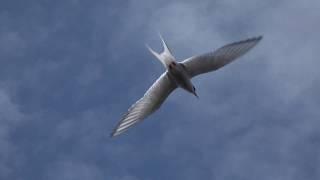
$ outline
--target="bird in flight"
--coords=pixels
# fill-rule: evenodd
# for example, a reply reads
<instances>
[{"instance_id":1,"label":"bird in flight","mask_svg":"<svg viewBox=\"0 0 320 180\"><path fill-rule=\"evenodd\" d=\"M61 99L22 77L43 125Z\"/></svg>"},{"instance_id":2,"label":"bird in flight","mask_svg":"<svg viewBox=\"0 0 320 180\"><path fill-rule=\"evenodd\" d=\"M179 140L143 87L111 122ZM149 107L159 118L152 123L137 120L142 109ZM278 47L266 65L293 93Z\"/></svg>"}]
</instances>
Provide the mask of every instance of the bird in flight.
<instances>
[{"instance_id":1,"label":"bird in flight","mask_svg":"<svg viewBox=\"0 0 320 180\"><path fill-rule=\"evenodd\" d=\"M171 52L161 35L160 36L163 47L163 52L159 54L153 50L147 45L147 47L152 54L165 66L166 70L153 84L147 91L144 96L131 106L113 131L111 137L119 135L128 130L129 128L145 119L148 116L157 110L169 95L172 92L179 87L183 89L197 97L196 89L191 82L191 78L201 74L216 70L233 61L247 52L255 46L262 38L262 36L255 37L240 41L225 45L215 51L188 58L180 62L177 62Z\"/></svg>"}]
</instances>

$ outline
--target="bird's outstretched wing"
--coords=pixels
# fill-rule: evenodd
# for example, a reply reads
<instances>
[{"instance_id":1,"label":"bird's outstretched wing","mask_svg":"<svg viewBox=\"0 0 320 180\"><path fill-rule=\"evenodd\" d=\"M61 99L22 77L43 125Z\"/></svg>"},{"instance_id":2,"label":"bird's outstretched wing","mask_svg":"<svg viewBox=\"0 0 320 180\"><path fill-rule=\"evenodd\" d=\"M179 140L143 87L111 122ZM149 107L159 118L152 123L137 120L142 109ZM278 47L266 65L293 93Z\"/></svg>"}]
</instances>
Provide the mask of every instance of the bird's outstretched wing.
<instances>
[{"instance_id":1,"label":"bird's outstretched wing","mask_svg":"<svg viewBox=\"0 0 320 180\"><path fill-rule=\"evenodd\" d=\"M193 77L200 74L205 73L216 70L229 63L241 56L247 52L257 44L262 38L262 36L258 36L260 37L256 37L245 40L232 43L224 46L220 48L213 52L211 52L198 56L191 57L181 62L185 66L190 77Z\"/></svg>"},{"instance_id":2,"label":"bird's outstretched wing","mask_svg":"<svg viewBox=\"0 0 320 180\"><path fill-rule=\"evenodd\" d=\"M123 117L116 127L111 135L111 137L113 137L119 135L124 132L130 127L141 121L158 109L164 101L168 96L177 86L174 81L169 78L168 72L164 72L148 90L141 99L140 99L134 104L130 107L128 111Z\"/></svg>"}]
</instances>

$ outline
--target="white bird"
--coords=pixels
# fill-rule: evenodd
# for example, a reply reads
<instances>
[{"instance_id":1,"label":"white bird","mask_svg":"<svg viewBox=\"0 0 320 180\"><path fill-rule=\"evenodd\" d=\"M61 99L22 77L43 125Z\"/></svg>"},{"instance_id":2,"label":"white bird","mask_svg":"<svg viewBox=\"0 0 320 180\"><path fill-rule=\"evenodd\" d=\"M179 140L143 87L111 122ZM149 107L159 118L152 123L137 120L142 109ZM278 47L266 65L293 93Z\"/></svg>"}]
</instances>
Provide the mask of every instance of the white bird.
<instances>
[{"instance_id":1,"label":"white bird","mask_svg":"<svg viewBox=\"0 0 320 180\"><path fill-rule=\"evenodd\" d=\"M117 136L126 131L131 127L144 119L157 110L169 95L173 91L178 87L180 87L191 93L197 97L196 90L191 81L194 76L216 70L233 61L247 52L257 44L262 38L262 36L252 38L245 40L232 43L224 46L212 52L197 56L194 56L186 59L181 62L177 62L160 34L160 38L164 49L162 53L159 54L153 50L147 45L147 47L152 54L165 66L166 70L147 91L144 96L129 108L127 113L123 117L114 130L111 135L111 137Z\"/></svg>"}]
</instances>

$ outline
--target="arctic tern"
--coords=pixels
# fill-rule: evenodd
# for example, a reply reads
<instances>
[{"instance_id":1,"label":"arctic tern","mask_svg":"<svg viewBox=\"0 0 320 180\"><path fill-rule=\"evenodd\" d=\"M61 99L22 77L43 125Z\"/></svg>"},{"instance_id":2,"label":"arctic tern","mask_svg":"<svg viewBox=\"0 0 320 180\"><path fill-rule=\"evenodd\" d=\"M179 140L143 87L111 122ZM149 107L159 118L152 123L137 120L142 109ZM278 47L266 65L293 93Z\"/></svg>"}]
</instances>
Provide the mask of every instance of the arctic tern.
<instances>
[{"instance_id":1,"label":"arctic tern","mask_svg":"<svg viewBox=\"0 0 320 180\"><path fill-rule=\"evenodd\" d=\"M255 46L262 38L262 36L255 37L240 41L228 44L214 51L200 55L191 57L179 62L178 63L160 34L163 47L163 52L159 54L146 45L149 50L164 66L166 70L153 84L147 91L144 96L131 106L113 131L111 137L119 135L128 130L128 128L140 122L157 110L169 95L173 91L177 88L180 87L190 93L198 97L196 90L190 79L200 74L201 74L216 70L233 61L247 52Z\"/></svg>"}]
</instances>

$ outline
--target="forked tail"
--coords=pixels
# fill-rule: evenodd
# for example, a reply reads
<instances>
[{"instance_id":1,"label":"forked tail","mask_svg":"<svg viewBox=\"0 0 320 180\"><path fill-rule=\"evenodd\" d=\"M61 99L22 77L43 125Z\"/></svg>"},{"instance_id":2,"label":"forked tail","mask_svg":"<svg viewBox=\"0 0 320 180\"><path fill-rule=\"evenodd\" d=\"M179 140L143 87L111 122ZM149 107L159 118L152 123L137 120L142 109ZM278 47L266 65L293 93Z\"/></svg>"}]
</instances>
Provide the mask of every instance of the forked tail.
<instances>
[{"instance_id":1,"label":"forked tail","mask_svg":"<svg viewBox=\"0 0 320 180\"><path fill-rule=\"evenodd\" d=\"M151 53L159 60L161 61L161 62L165 67L167 69L169 68L169 64L170 64L175 61L175 59L173 55L171 53L166 43L162 37L160 33L159 34L160 38L162 42L163 48L163 52L159 54L159 53L156 52L147 45L146 46Z\"/></svg>"}]
</instances>

